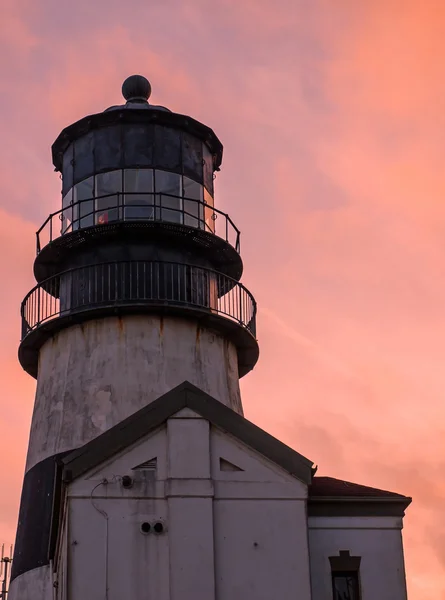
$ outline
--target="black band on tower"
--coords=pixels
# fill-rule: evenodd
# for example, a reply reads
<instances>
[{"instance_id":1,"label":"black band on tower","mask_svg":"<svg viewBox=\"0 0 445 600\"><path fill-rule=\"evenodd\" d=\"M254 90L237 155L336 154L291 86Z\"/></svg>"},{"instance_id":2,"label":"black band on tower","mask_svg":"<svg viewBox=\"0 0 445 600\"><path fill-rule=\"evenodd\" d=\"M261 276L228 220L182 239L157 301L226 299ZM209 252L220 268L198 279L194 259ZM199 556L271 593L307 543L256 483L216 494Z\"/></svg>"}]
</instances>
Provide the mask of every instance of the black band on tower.
<instances>
[{"instance_id":1,"label":"black band on tower","mask_svg":"<svg viewBox=\"0 0 445 600\"><path fill-rule=\"evenodd\" d=\"M56 486L57 474L59 467L59 460L69 452L63 452L47 458L37 464L26 473L23 486L20 506L18 526L16 538L14 557L12 564L11 581L20 575L35 568L49 564L50 554L51 526L54 503L55 499L60 491L60 486Z\"/></svg>"}]
</instances>

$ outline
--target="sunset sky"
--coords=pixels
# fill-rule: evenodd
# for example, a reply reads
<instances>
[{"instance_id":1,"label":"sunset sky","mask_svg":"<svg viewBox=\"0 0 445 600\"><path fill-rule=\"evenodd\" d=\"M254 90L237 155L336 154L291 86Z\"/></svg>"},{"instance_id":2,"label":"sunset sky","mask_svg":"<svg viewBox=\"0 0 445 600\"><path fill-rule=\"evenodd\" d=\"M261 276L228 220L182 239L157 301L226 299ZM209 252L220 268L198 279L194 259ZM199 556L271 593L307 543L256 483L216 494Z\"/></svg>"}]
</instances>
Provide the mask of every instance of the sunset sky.
<instances>
[{"instance_id":1,"label":"sunset sky","mask_svg":"<svg viewBox=\"0 0 445 600\"><path fill-rule=\"evenodd\" d=\"M258 332L261 354L257 368L241 382L245 416L318 464L320 473L413 496L405 519L404 539L409 598L413 600L445 600L445 66L445 0L171 0L0 0L0 258L2 327L0 341L0 542L14 542L17 514L36 381L22 371L17 359L20 300L34 285L35 232L49 213L61 207L59 178L52 168L50 146L62 128L79 118L122 102L120 87L126 76L138 72L149 78L153 86L152 102L194 117L213 128L224 145L223 166L216 180L216 206L229 213L242 233L241 248L245 266L244 284L255 294L259 309Z\"/></svg>"}]
</instances>

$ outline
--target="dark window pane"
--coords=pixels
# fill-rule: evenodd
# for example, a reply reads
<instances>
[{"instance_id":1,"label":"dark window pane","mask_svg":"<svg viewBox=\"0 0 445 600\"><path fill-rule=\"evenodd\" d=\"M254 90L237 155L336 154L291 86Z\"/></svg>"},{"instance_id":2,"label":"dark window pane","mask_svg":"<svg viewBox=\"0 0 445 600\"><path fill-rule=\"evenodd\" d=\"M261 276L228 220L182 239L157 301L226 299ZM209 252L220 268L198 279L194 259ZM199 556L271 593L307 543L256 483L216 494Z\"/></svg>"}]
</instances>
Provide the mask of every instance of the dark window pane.
<instances>
[{"instance_id":1,"label":"dark window pane","mask_svg":"<svg viewBox=\"0 0 445 600\"><path fill-rule=\"evenodd\" d=\"M93 197L93 192L94 178L91 177L78 183L74 188L74 202L77 204L74 206L73 223L73 229L77 229L79 226L79 222L81 228L93 225L93 212L94 208Z\"/></svg>"},{"instance_id":2,"label":"dark window pane","mask_svg":"<svg viewBox=\"0 0 445 600\"><path fill-rule=\"evenodd\" d=\"M121 131L120 126L113 126L99 129L95 131L94 149L95 157L95 171L98 172L106 170L119 169L122 165L122 154Z\"/></svg>"},{"instance_id":3,"label":"dark window pane","mask_svg":"<svg viewBox=\"0 0 445 600\"><path fill-rule=\"evenodd\" d=\"M62 184L62 192L64 196L73 186L73 171L74 145L70 144L63 156L62 177L63 181Z\"/></svg>"},{"instance_id":4,"label":"dark window pane","mask_svg":"<svg viewBox=\"0 0 445 600\"><path fill-rule=\"evenodd\" d=\"M102 224L117 220L119 216L118 208L119 204L119 197L122 191L122 178L123 174L121 170L99 174L96 177L96 224Z\"/></svg>"},{"instance_id":5,"label":"dark window pane","mask_svg":"<svg viewBox=\"0 0 445 600\"><path fill-rule=\"evenodd\" d=\"M156 218L167 221L179 223L182 222L182 203L180 195L180 187L181 179L180 175L163 171L155 170L155 181L156 203L158 208L156 210Z\"/></svg>"},{"instance_id":6,"label":"dark window pane","mask_svg":"<svg viewBox=\"0 0 445 600\"><path fill-rule=\"evenodd\" d=\"M333 573L333 588L334 600L360 600L359 595L359 589L358 572L352 572L348 573Z\"/></svg>"},{"instance_id":7,"label":"dark window pane","mask_svg":"<svg viewBox=\"0 0 445 600\"><path fill-rule=\"evenodd\" d=\"M77 183L94 174L94 153L93 155L94 141L93 132L90 132L76 141L74 147L74 183Z\"/></svg>"},{"instance_id":8,"label":"dark window pane","mask_svg":"<svg viewBox=\"0 0 445 600\"><path fill-rule=\"evenodd\" d=\"M189 226L204 228L204 209L202 201L203 201L203 186L184 176L183 178L184 216L184 223Z\"/></svg>"},{"instance_id":9,"label":"dark window pane","mask_svg":"<svg viewBox=\"0 0 445 600\"><path fill-rule=\"evenodd\" d=\"M186 198L190 198L199 200L203 200L203 190L202 185L186 177L183 177L183 196Z\"/></svg>"},{"instance_id":10,"label":"dark window pane","mask_svg":"<svg viewBox=\"0 0 445 600\"><path fill-rule=\"evenodd\" d=\"M154 133L154 125L140 125L136 124L132 125L126 124L124 128L124 167L153 167Z\"/></svg>"},{"instance_id":11,"label":"dark window pane","mask_svg":"<svg viewBox=\"0 0 445 600\"><path fill-rule=\"evenodd\" d=\"M182 146L183 169L183 173L200 183L203 183L203 164L202 147L203 145L201 141L187 133L183 133Z\"/></svg>"},{"instance_id":12,"label":"dark window pane","mask_svg":"<svg viewBox=\"0 0 445 600\"><path fill-rule=\"evenodd\" d=\"M203 179L204 185L210 194L213 194L213 158L211 152L203 142Z\"/></svg>"},{"instance_id":13,"label":"dark window pane","mask_svg":"<svg viewBox=\"0 0 445 600\"><path fill-rule=\"evenodd\" d=\"M124 187L125 195L124 199L125 209L124 219L154 219L153 171L150 169L129 169L124 171Z\"/></svg>"},{"instance_id":14,"label":"dark window pane","mask_svg":"<svg viewBox=\"0 0 445 600\"><path fill-rule=\"evenodd\" d=\"M181 135L180 131L158 125L155 125L155 165L160 169L167 169L179 172L181 171Z\"/></svg>"}]
</instances>

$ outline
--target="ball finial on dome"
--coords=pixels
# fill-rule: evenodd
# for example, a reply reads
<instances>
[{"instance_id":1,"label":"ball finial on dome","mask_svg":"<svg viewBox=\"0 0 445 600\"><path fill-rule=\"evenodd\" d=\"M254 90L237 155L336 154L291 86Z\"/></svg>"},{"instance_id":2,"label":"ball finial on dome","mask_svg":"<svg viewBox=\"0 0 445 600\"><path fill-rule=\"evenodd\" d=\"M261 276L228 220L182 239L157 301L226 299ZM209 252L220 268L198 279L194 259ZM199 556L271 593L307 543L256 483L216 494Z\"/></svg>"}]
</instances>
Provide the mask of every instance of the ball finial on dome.
<instances>
[{"instance_id":1,"label":"ball finial on dome","mask_svg":"<svg viewBox=\"0 0 445 600\"><path fill-rule=\"evenodd\" d=\"M144 77L140 75L132 75L125 80L122 86L122 93L127 102L147 102L151 94L151 86L148 80Z\"/></svg>"}]
</instances>

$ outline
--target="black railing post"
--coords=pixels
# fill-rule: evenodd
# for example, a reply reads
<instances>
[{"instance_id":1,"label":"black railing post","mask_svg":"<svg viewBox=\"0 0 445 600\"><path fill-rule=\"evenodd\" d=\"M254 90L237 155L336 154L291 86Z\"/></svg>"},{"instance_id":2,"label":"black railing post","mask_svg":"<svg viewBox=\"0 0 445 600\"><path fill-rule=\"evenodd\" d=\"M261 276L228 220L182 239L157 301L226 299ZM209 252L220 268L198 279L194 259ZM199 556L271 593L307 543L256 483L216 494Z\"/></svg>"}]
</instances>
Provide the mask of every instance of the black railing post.
<instances>
[{"instance_id":1,"label":"black railing post","mask_svg":"<svg viewBox=\"0 0 445 600\"><path fill-rule=\"evenodd\" d=\"M40 293L41 289L39 286L37 289L37 326L39 325L40 321Z\"/></svg>"}]
</instances>

